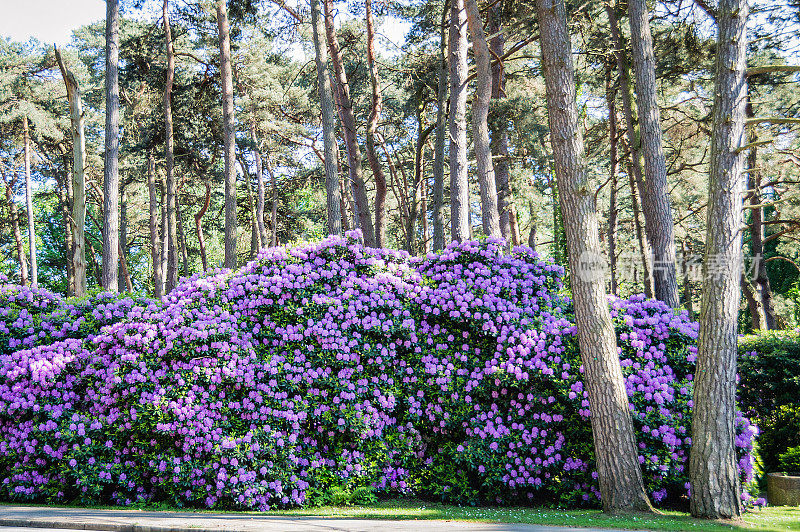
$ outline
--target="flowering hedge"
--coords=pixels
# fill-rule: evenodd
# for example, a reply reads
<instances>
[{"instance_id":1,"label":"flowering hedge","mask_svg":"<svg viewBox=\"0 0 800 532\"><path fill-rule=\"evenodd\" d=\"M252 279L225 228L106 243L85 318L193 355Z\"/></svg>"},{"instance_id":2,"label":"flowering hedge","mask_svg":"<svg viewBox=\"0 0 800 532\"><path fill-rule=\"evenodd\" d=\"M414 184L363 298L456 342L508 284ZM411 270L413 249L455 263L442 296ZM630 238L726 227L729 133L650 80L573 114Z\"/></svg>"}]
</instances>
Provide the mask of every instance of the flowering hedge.
<instances>
[{"instance_id":1,"label":"flowering hedge","mask_svg":"<svg viewBox=\"0 0 800 532\"><path fill-rule=\"evenodd\" d=\"M269 248L238 272L218 270L186 279L161 302L103 294L78 302L8 284L0 284L0 499L21 501L73 501L124 504L162 500L177 505L258 509L325 502L332 491L413 494L461 503L546 501L561 504L596 504L598 497L586 392L583 388L571 302L563 293L563 270L524 247L504 256L497 242L451 244L444 252L419 261L401 252L363 248L356 233L293 249ZM636 297L611 303L647 487L657 504L677 504L685 499L696 325L657 302ZM751 475L752 426L740 417L738 443L744 480Z\"/></svg>"}]
</instances>

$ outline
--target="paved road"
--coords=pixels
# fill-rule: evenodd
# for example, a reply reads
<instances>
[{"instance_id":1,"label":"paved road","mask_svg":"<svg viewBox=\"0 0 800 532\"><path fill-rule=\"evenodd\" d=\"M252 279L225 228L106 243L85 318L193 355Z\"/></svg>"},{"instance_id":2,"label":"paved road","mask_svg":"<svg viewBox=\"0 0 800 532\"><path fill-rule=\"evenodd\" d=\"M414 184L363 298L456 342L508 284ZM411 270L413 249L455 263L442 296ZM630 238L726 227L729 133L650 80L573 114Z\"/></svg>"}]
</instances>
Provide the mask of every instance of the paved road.
<instances>
[{"instance_id":1,"label":"paved road","mask_svg":"<svg viewBox=\"0 0 800 532\"><path fill-rule=\"evenodd\" d=\"M47 528L38 528L32 529L29 527L10 527L0 526L0 532L65 532L65 529ZM111 530L107 532L112 532Z\"/></svg>"},{"instance_id":2,"label":"paved road","mask_svg":"<svg viewBox=\"0 0 800 532\"><path fill-rule=\"evenodd\" d=\"M225 514L178 512L151 512L131 510L97 510L24 506L0 506L0 532L41 532L45 529L73 529L118 532L451 532L601 532L597 530L539 526L533 525L485 523L432 520L376 520L290 516L264 516L256 514ZM21 527L35 527L36 531L26 530Z\"/></svg>"}]
</instances>

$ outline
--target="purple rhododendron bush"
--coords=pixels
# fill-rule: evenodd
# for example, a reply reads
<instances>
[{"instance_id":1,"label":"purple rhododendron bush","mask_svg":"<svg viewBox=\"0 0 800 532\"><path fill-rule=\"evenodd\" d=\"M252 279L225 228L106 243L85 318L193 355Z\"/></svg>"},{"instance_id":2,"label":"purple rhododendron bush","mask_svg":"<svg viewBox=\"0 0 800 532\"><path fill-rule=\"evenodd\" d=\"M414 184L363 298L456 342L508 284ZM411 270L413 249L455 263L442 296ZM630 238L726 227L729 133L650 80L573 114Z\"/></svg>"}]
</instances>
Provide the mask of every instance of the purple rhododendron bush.
<instances>
[{"instance_id":1,"label":"purple rhododendron bush","mask_svg":"<svg viewBox=\"0 0 800 532\"><path fill-rule=\"evenodd\" d=\"M588 401L584 390L570 299L563 293L563 267L542 260L526 247L504 256L497 242L451 244L443 253L420 260L399 252L363 248L355 233L292 249L270 248L237 272L218 270L186 279L162 301L101 294L79 302L5 283L0 286L0 493L2 500L126 504L162 501L179 506L256 509L335 502L383 494L407 494L453 502L598 504ZM681 504L686 500L693 364L697 326L662 304L638 297L611 302L647 489L658 505ZM750 479L753 428L741 417L738 442L743 480Z\"/></svg>"}]
</instances>

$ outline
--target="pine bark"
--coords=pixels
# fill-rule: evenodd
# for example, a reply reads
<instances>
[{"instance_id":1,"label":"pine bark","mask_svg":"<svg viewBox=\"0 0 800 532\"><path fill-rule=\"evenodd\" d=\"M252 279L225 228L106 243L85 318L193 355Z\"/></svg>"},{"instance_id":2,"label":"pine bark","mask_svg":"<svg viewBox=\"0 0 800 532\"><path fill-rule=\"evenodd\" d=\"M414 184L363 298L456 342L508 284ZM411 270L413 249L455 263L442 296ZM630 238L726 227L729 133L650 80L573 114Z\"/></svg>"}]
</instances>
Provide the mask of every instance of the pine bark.
<instances>
[{"instance_id":1,"label":"pine bark","mask_svg":"<svg viewBox=\"0 0 800 532\"><path fill-rule=\"evenodd\" d=\"M628 0L628 9L631 31L631 41L633 53L634 78L641 130L641 140L645 169L645 192L642 197L642 201L648 239L652 248L654 265L653 272L655 298L676 309L679 305L673 218L668 189L666 163L663 147L660 113L656 95L655 61L646 0Z\"/></svg>"},{"instance_id":2,"label":"pine bark","mask_svg":"<svg viewBox=\"0 0 800 532\"><path fill-rule=\"evenodd\" d=\"M635 171L632 164L628 164L627 173L628 173L630 193L634 229L641 257L641 262L643 269L643 277L642 281L645 295L648 299L653 297L653 287L651 271L651 257L644 227L639 200L638 188L635 181Z\"/></svg>"},{"instance_id":3,"label":"pine bark","mask_svg":"<svg viewBox=\"0 0 800 532\"><path fill-rule=\"evenodd\" d=\"M610 180L608 221L607 234L607 241L609 257L609 265L611 281L611 294L618 295L617 265L616 260L616 249L618 208L617 203L618 169L618 132L616 110L616 92L612 83L611 68L607 65L606 80L606 101L608 110L609 146L609 162Z\"/></svg>"},{"instance_id":4,"label":"pine bark","mask_svg":"<svg viewBox=\"0 0 800 532\"><path fill-rule=\"evenodd\" d=\"M500 228L502 237L506 239L509 244L519 245L518 228L515 235L515 228L516 222L510 199L511 195L508 158L508 134L505 124L505 120L498 116L494 121L494 126L491 133L491 149L495 172ZM490 8L488 17L487 32L493 36L490 41L491 55L498 58L503 56L505 44L505 35L502 31L501 15L502 3L496 3ZM505 98L505 69L502 61L496 61L492 66L492 100L500 100Z\"/></svg>"},{"instance_id":5,"label":"pine bark","mask_svg":"<svg viewBox=\"0 0 800 532\"><path fill-rule=\"evenodd\" d=\"M64 172L56 172L56 189L59 201L59 209L61 214L62 224L65 236L63 252L66 260L67 286L67 296L74 296L75 290L75 278L71 259L73 243L72 242L72 234L70 218L70 198L71 166L66 148L63 143L59 143L58 148L62 161Z\"/></svg>"},{"instance_id":6,"label":"pine bark","mask_svg":"<svg viewBox=\"0 0 800 532\"><path fill-rule=\"evenodd\" d=\"M326 34L337 83L336 89L338 94L339 112L344 137L348 163L348 170L353 190L353 194L357 209L357 217L359 226L362 231L365 245L374 248L376 244L374 228L362 169L362 156L357 137L356 126L348 79L344 69L343 60L334 25L331 7L331 0L323 0L324 8Z\"/></svg>"},{"instance_id":7,"label":"pine bark","mask_svg":"<svg viewBox=\"0 0 800 532\"><path fill-rule=\"evenodd\" d=\"M715 79L705 254L698 349L693 396L692 443L689 462L689 473L691 485L690 510L693 516L707 518L738 518L741 514L741 488L736 453L735 436L737 352L737 318L740 299L740 281L742 261L741 231L742 217L742 174L744 170L744 155L740 149L744 142L746 94L746 26L748 11L746 0L719 0L717 17L718 31L715 66Z\"/></svg>"},{"instance_id":8,"label":"pine bark","mask_svg":"<svg viewBox=\"0 0 800 532\"><path fill-rule=\"evenodd\" d=\"M476 88L473 96L472 109L473 138L475 147L477 176L480 190L482 223L484 234L496 238L501 238L500 222L498 207L497 187L490 143L488 124L488 113L492 92L492 73L490 53L480 12L476 0L465 0L469 31L472 38L472 46L476 68Z\"/></svg>"},{"instance_id":9,"label":"pine bark","mask_svg":"<svg viewBox=\"0 0 800 532\"><path fill-rule=\"evenodd\" d=\"M766 317L763 306L756 284L743 272L741 277L742 291L745 297L751 319L751 326L754 331L767 330L766 323Z\"/></svg>"},{"instance_id":10,"label":"pine bark","mask_svg":"<svg viewBox=\"0 0 800 532\"><path fill-rule=\"evenodd\" d=\"M433 193L432 197L433 205L432 219L433 225L433 250L437 251L443 249L445 245L444 192L445 166L445 143L447 131L448 62L447 18L449 10L449 0L445 0L442 13L440 28L440 56L438 60L438 72L436 133L434 147L433 184Z\"/></svg>"},{"instance_id":11,"label":"pine bark","mask_svg":"<svg viewBox=\"0 0 800 532\"><path fill-rule=\"evenodd\" d=\"M250 251L248 260L251 260L255 257L262 245L261 237L258 230L257 211L253 197L252 182L252 178L247 167L244 160L240 158L239 163L241 168L247 194L248 208L250 212L251 240Z\"/></svg>"},{"instance_id":12,"label":"pine bark","mask_svg":"<svg viewBox=\"0 0 800 532\"><path fill-rule=\"evenodd\" d=\"M317 74L317 91L321 106L324 153L324 168L325 174L326 196L327 231L329 235L342 235L343 213L341 206L343 202L342 193L338 176L334 105L328 62L327 48L324 39L325 29L320 10L319 0L311 0L311 12L313 36Z\"/></svg>"},{"instance_id":13,"label":"pine bark","mask_svg":"<svg viewBox=\"0 0 800 532\"><path fill-rule=\"evenodd\" d=\"M75 279L75 297L84 297L87 293L87 271L85 225L86 214L85 163L86 154L85 149L84 119L80 88L72 72L67 69L61 57L59 50L55 48L55 55L64 80L69 101L73 152L72 185L72 221L73 239L72 262Z\"/></svg>"},{"instance_id":14,"label":"pine bark","mask_svg":"<svg viewBox=\"0 0 800 532\"><path fill-rule=\"evenodd\" d=\"M451 0L449 40L450 100L449 124L450 142L449 160L450 164L451 239L455 241L462 241L471 238L468 171L467 164L467 131L466 122L467 80L468 69L467 60L467 19L464 0Z\"/></svg>"},{"instance_id":15,"label":"pine bark","mask_svg":"<svg viewBox=\"0 0 800 532\"><path fill-rule=\"evenodd\" d=\"M277 178L270 160L270 153L266 152L263 158L265 168L270 178L271 190L272 195L271 202L270 225L270 246L274 247L278 245L277 231L278 229L277 215L278 205L278 195Z\"/></svg>"},{"instance_id":16,"label":"pine bark","mask_svg":"<svg viewBox=\"0 0 800 532\"><path fill-rule=\"evenodd\" d=\"M106 69L105 81L106 109L105 138L105 158L103 191L104 195L102 265L102 287L106 290L114 292L118 291L119 247L119 172L118 168L119 146L119 0L107 0L105 40L106 39L105 53Z\"/></svg>"},{"instance_id":17,"label":"pine bark","mask_svg":"<svg viewBox=\"0 0 800 532\"><path fill-rule=\"evenodd\" d=\"M164 295L163 288L162 261L161 254L162 250L161 235L159 229L159 202L158 198L155 171L155 161L152 150L148 150L147 182L149 197L149 215L148 222L153 279L154 293L156 299L160 299Z\"/></svg>"},{"instance_id":18,"label":"pine bark","mask_svg":"<svg viewBox=\"0 0 800 532\"><path fill-rule=\"evenodd\" d=\"M752 257L755 274L753 279L748 278L747 273L743 273L742 283L751 316L753 331L774 329L774 306L772 310L772 319L770 323L765 303L772 303L772 297L771 290L764 260L763 233L763 210L761 206L760 176L756 168L757 160L757 149L755 146L750 148L748 155L748 188L751 192L750 202L751 206L750 232Z\"/></svg>"},{"instance_id":19,"label":"pine bark","mask_svg":"<svg viewBox=\"0 0 800 532\"><path fill-rule=\"evenodd\" d=\"M202 266L204 271L208 270L208 265L206 248L204 234L202 226L202 219L208 209L210 204L211 188L210 183L206 182L205 185L205 193L203 205L198 212L194 214L195 226L200 250Z\"/></svg>"},{"instance_id":20,"label":"pine bark","mask_svg":"<svg viewBox=\"0 0 800 532\"><path fill-rule=\"evenodd\" d=\"M160 254L161 264L161 283L163 292L166 293L166 279L168 252L168 246L169 242L167 236L168 232L167 201L167 196L166 192L167 188L165 177L161 176L159 185L161 194L160 213L161 218L160 222L161 226L161 250Z\"/></svg>"},{"instance_id":21,"label":"pine bark","mask_svg":"<svg viewBox=\"0 0 800 532\"><path fill-rule=\"evenodd\" d=\"M527 242L528 246L535 251L536 247L537 224L537 220L535 206L533 202L529 202L529 210L531 221Z\"/></svg>"},{"instance_id":22,"label":"pine bark","mask_svg":"<svg viewBox=\"0 0 800 532\"><path fill-rule=\"evenodd\" d=\"M220 63L222 94L224 140L225 218L225 257L224 264L226 268L235 269L237 262L237 242L238 238L237 215L236 153L235 140L235 126L234 103L229 24L225 0L216 0L216 13L220 53Z\"/></svg>"},{"instance_id":23,"label":"pine bark","mask_svg":"<svg viewBox=\"0 0 800 532\"><path fill-rule=\"evenodd\" d=\"M375 33L372 11L372 0L365 0L367 39L367 62L369 67L372 102L368 121L366 143L368 160L375 180L375 238L377 247L382 248L386 246L386 199L387 189L386 178L377 153L376 144L377 127L381 116L382 104L380 81L375 60L375 49L374 45Z\"/></svg>"},{"instance_id":24,"label":"pine bark","mask_svg":"<svg viewBox=\"0 0 800 532\"><path fill-rule=\"evenodd\" d=\"M124 181L120 186L119 223L119 236L118 240L119 246L118 291L123 292L128 289L128 285L131 280L127 268L127 234L128 230L127 217L127 199Z\"/></svg>"},{"instance_id":25,"label":"pine bark","mask_svg":"<svg viewBox=\"0 0 800 532\"><path fill-rule=\"evenodd\" d=\"M421 193L420 197L421 201L421 205L420 210L422 214L422 245L421 252L425 255L427 255L430 249L429 227L428 216L428 180L424 176L421 182Z\"/></svg>"},{"instance_id":26,"label":"pine bark","mask_svg":"<svg viewBox=\"0 0 800 532\"><path fill-rule=\"evenodd\" d=\"M751 192L750 199L750 208L751 218L750 223L751 248L754 264L756 296L760 303L759 307L763 314L763 320L757 329L771 330L776 328L777 324L773 294L766 266L764 246L764 211L761 205L762 199L761 191L762 187L762 176L758 166L757 145L757 133L751 130L748 134L748 144L753 144L749 149L747 161L748 173L748 188ZM747 118L753 118L752 106L748 100L746 111Z\"/></svg>"},{"instance_id":27,"label":"pine bark","mask_svg":"<svg viewBox=\"0 0 800 532\"><path fill-rule=\"evenodd\" d=\"M189 271L188 245L185 231L180 203L179 195L176 193L176 210L177 228L180 246L181 258L182 263L181 272L181 276L187 276Z\"/></svg>"},{"instance_id":28,"label":"pine bark","mask_svg":"<svg viewBox=\"0 0 800 532\"><path fill-rule=\"evenodd\" d=\"M125 192L124 182L120 190L120 228L118 242L119 268L118 275L118 286L119 292L127 291L132 293L133 289L132 280L128 266L127 255L127 202Z\"/></svg>"},{"instance_id":29,"label":"pine bark","mask_svg":"<svg viewBox=\"0 0 800 532\"><path fill-rule=\"evenodd\" d=\"M627 58L625 42L620 31L614 0L606 0L605 5L610 27L619 77L619 85L626 127L626 134L631 162L632 176L631 183L634 183L640 197L644 195L644 163L639 130L637 125L633 89L630 78L630 65ZM644 271L643 280L644 294L649 298L654 297L654 285L652 255L651 245L647 237L647 231L644 227L644 233L639 235L645 224L641 223L637 216L637 237L640 243ZM637 192L632 185L632 195L636 196ZM633 197L637 210L639 204L638 200Z\"/></svg>"},{"instance_id":30,"label":"pine bark","mask_svg":"<svg viewBox=\"0 0 800 532\"><path fill-rule=\"evenodd\" d=\"M263 164L258 139L256 132L255 123L251 123L251 139L254 144L254 151L256 166L257 190L257 196L256 217L259 236L261 245L267 245L268 240L264 220L265 192L265 186L263 174Z\"/></svg>"},{"instance_id":31,"label":"pine bark","mask_svg":"<svg viewBox=\"0 0 800 532\"><path fill-rule=\"evenodd\" d=\"M564 0L536 0L543 70L546 86L549 127L560 199L565 221L572 290L580 350L592 414L591 419L602 504L606 512L639 510L653 511L644 488L627 396L617 351L616 339L609 310L602 273L585 267L587 261L595 260L600 254L598 223L594 197L596 188L590 180L586 168L582 135L578 124L574 73Z\"/></svg>"},{"instance_id":32,"label":"pine bark","mask_svg":"<svg viewBox=\"0 0 800 532\"><path fill-rule=\"evenodd\" d=\"M512 247L519 246L521 241L520 238L519 223L518 221L516 208L513 203L509 203L507 210L508 212L509 226L511 237L511 241Z\"/></svg>"},{"instance_id":33,"label":"pine bark","mask_svg":"<svg viewBox=\"0 0 800 532\"><path fill-rule=\"evenodd\" d=\"M694 320L693 297L693 291L689 274L688 257L687 248L685 242L681 242L681 247L682 259L681 264L683 279L683 303L688 313L689 320Z\"/></svg>"},{"instance_id":34,"label":"pine bark","mask_svg":"<svg viewBox=\"0 0 800 532\"><path fill-rule=\"evenodd\" d=\"M31 285L34 289L38 288L38 274L37 255L35 225L35 217L33 209L33 202L32 181L30 163L31 159L30 148L30 135L28 117L23 115L24 168L26 197L26 208L28 232L29 244L30 278Z\"/></svg>"},{"instance_id":35,"label":"pine bark","mask_svg":"<svg viewBox=\"0 0 800 532\"><path fill-rule=\"evenodd\" d=\"M168 0L163 1L163 24L165 35L165 43L167 64L166 75L166 80L163 98L165 129L166 192L166 202L167 230L165 235L167 247L167 262L165 292L169 292L177 285L178 275L178 256L177 211L177 184L174 169L174 136L171 98L174 80L175 64L168 5Z\"/></svg>"}]
</instances>

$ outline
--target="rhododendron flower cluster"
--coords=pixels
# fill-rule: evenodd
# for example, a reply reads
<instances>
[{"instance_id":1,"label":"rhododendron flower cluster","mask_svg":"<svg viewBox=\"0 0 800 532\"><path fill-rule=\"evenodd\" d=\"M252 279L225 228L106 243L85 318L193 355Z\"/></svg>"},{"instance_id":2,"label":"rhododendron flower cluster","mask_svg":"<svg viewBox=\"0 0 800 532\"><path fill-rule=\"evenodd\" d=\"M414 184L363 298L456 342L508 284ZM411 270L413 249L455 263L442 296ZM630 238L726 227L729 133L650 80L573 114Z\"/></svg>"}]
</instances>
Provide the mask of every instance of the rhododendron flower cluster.
<instances>
[{"instance_id":1,"label":"rhododendron flower cluster","mask_svg":"<svg viewBox=\"0 0 800 532\"><path fill-rule=\"evenodd\" d=\"M417 260L402 252L364 248L357 232L311 245L263 250L256 259L238 271L215 270L186 279L162 301L102 294L79 302L5 283L0 286L0 497L7 500L115 503L166 501L174 505L259 509L316 503L327 490L366 488L385 494L412 494L460 503L545 501L563 504L597 504L598 496L590 423L591 408L583 383L571 302L563 291L563 268L542 259L526 247L504 256L500 241L454 243L441 253ZM656 504L685 501L696 325L660 303L636 297L611 302L645 483ZM752 475L753 428L740 417L737 442L743 479Z\"/></svg>"}]
</instances>

